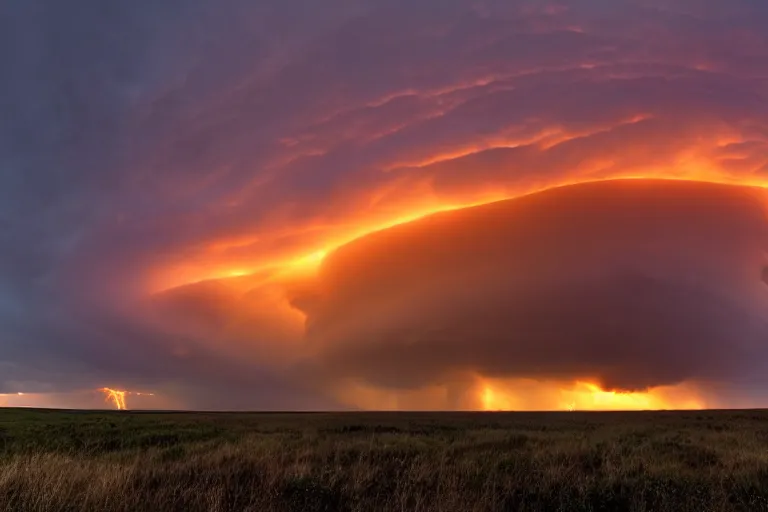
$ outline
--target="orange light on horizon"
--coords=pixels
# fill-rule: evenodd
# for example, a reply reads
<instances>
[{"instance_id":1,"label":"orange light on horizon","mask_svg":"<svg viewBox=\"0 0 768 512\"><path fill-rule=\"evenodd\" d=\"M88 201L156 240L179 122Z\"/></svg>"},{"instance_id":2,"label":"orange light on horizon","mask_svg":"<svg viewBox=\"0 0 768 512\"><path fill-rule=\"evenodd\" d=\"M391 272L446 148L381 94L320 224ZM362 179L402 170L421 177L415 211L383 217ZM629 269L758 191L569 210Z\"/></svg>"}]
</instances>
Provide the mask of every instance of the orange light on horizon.
<instances>
[{"instance_id":1,"label":"orange light on horizon","mask_svg":"<svg viewBox=\"0 0 768 512\"><path fill-rule=\"evenodd\" d=\"M514 410L519 408L516 403L512 395L496 389L492 385L485 384L482 388L480 399L480 402L484 411L493 411Z\"/></svg>"},{"instance_id":2,"label":"orange light on horizon","mask_svg":"<svg viewBox=\"0 0 768 512\"><path fill-rule=\"evenodd\" d=\"M474 379L474 384L459 391L454 387L450 393L451 384L433 384L417 389L408 390L383 388L350 379L338 384L331 392L342 403L355 409L368 410L452 410L491 411L621 411L644 410L693 410L702 409L714 405L706 401L695 383L689 382L668 386L659 386L636 392L607 391L595 383L587 380L563 381L541 381L524 378L511 378L505 379L489 378L477 374L459 378L461 382L468 382L467 378Z\"/></svg>"},{"instance_id":3,"label":"orange light on horizon","mask_svg":"<svg viewBox=\"0 0 768 512\"><path fill-rule=\"evenodd\" d=\"M504 382L481 379L478 396L478 401L482 410L491 411L518 410L611 411L690 409L702 409L706 407L706 403L691 384L685 383L673 386L661 386L642 391L630 392L605 390L595 383L587 381L576 381L570 384L541 382L532 384L528 381L520 381Z\"/></svg>"},{"instance_id":4,"label":"orange light on horizon","mask_svg":"<svg viewBox=\"0 0 768 512\"><path fill-rule=\"evenodd\" d=\"M578 381L573 387L562 391L567 406L572 405L574 410L647 410L670 409L705 409L705 403L694 391L683 386L669 386L652 388L646 391L638 392L606 391L596 384L590 382Z\"/></svg>"}]
</instances>

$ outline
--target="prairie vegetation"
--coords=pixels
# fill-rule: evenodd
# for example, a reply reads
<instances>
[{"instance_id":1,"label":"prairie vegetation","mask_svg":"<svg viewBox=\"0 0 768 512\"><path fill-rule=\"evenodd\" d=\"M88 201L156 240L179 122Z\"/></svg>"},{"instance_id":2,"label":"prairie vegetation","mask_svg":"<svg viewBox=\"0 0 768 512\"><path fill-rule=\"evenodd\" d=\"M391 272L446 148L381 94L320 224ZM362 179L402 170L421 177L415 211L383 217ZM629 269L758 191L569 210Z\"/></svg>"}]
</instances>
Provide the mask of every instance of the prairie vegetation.
<instances>
[{"instance_id":1,"label":"prairie vegetation","mask_svg":"<svg viewBox=\"0 0 768 512\"><path fill-rule=\"evenodd\" d=\"M645 511L768 510L768 411L723 411L599 413L187 413L84 412L0 409L0 511L365 511L620 510Z\"/></svg>"}]
</instances>

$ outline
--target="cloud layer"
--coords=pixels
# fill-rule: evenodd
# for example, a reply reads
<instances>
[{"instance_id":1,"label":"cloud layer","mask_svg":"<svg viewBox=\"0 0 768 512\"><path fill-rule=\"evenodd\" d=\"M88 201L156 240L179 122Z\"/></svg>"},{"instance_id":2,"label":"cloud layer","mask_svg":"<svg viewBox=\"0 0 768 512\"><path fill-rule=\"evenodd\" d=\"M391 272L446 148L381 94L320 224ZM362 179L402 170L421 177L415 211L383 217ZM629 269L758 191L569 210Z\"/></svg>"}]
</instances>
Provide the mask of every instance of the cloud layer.
<instances>
[{"instance_id":1,"label":"cloud layer","mask_svg":"<svg viewBox=\"0 0 768 512\"><path fill-rule=\"evenodd\" d=\"M598 379L604 386L631 389L698 380L717 390L762 369L741 364L759 360L764 306L761 287L763 211L750 191L673 185L628 191L619 183L581 193L575 190L467 210L471 206L569 183L620 177L665 177L763 186L768 168L768 34L768 7L753 1L396 1L173 1L151 6L132 2L11 0L0 17L0 378L0 393L80 392L107 386L156 391L166 408L326 408L373 405L368 393L393 393L410 406L459 404L429 390L444 385L460 396L476 378ZM561 318L559 328L591 339L584 346L543 328L553 314ZM357 240L360 236L440 210L456 211ZM762 404L762 384L746 378L741 396ZM534 343L508 343L509 331L529 332ZM718 403L734 403L731 392L717 391ZM740 339L727 354L720 352L724 339ZM609 341L636 336L630 344Z\"/></svg>"}]
</instances>

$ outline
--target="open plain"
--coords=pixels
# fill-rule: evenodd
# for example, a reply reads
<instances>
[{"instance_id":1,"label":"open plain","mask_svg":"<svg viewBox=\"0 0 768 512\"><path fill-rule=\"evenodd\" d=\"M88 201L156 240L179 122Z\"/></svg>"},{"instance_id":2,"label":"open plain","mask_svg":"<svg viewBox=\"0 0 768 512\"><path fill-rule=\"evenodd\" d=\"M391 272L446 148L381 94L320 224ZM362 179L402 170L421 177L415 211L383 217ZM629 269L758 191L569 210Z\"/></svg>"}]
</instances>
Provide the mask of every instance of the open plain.
<instances>
[{"instance_id":1,"label":"open plain","mask_svg":"<svg viewBox=\"0 0 768 512\"><path fill-rule=\"evenodd\" d=\"M768 510L768 411L481 413L178 413L65 411L0 409L0 510L11 511L182 511L350 511L634 510L702 511L709 510Z\"/></svg>"}]
</instances>

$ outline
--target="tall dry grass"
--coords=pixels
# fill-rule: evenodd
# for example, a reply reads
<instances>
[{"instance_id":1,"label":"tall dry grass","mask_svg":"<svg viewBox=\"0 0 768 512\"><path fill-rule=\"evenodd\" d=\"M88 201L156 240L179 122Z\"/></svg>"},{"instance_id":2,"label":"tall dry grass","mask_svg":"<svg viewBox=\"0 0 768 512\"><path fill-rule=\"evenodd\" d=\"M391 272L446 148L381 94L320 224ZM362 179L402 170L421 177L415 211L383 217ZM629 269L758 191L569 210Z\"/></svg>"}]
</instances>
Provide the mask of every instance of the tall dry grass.
<instances>
[{"instance_id":1,"label":"tall dry grass","mask_svg":"<svg viewBox=\"0 0 768 512\"><path fill-rule=\"evenodd\" d=\"M101 451L92 447L84 451L71 444L16 445L6 429L6 450L0 462L0 510L17 511L242 511L337 511L405 510L424 511L553 510L621 510L644 511L768 510L768 415L763 413L651 414L637 415L498 415L410 415L239 416L235 418L185 416L178 420L143 417L136 423L127 416L119 417L117 431L140 436L140 426L166 429L168 436L154 434L155 446L118 447L107 441ZM173 441L172 431L220 422L226 427L207 439ZM112 428L90 430L95 438Z\"/></svg>"}]
</instances>

